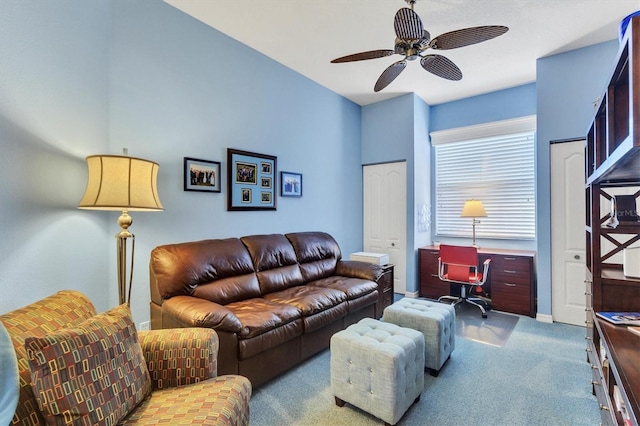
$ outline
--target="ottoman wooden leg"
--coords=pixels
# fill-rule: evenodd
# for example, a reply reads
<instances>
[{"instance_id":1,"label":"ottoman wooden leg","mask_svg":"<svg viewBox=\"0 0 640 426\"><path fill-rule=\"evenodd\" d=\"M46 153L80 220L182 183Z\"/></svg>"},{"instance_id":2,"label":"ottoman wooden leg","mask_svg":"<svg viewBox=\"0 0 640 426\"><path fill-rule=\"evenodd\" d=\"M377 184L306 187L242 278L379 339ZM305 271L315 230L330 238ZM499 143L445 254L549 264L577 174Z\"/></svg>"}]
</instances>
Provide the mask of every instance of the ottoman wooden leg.
<instances>
[{"instance_id":1,"label":"ottoman wooden leg","mask_svg":"<svg viewBox=\"0 0 640 426\"><path fill-rule=\"evenodd\" d=\"M342 407L345 405L345 401L337 397L333 397L335 398L335 402L337 406Z\"/></svg>"}]
</instances>

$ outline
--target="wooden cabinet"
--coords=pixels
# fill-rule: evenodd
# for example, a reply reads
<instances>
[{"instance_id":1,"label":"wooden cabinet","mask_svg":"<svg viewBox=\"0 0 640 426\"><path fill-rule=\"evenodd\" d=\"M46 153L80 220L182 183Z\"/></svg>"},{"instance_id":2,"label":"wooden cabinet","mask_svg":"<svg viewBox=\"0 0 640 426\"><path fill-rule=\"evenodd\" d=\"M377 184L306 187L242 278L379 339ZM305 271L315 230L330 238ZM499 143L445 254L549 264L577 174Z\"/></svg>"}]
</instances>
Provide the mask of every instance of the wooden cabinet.
<instances>
[{"instance_id":1,"label":"wooden cabinet","mask_svg":"<svg viewBox=\"0 0 640 426\"><path fill-rule=\"evenodd\" d=\"M535 293L536 289L533 263L535 252L523 250L489 249L480 248L478 251L479 263L483 263L485 259L490 258L489 276L483 288L490 299L494 309L509 312L535 317L536 313L535 304ZM419 272L420 286L419 293L421 297L435 299L444 295L455 294L457 286L441 281L438 277L438 265L439 249L435 246L430 246L419 249Z\"/></svg>"},{"instance_id":2,"label":"wooden cabinet","mask_svg":"<svg viewBox=\"0 0 640 426\"><path fill-rule=\"evenodd\" d=\"M424 297L432 299L437 299L441 296L450 294L450 287L449 283L441 281L438 276L438 264L439 250L435 247L433 248L419 248L419 277L420 283L419 293L420 297Z\"/></svg>"},{"instance_id":3,"label":"wooden cabinet","mask_svg":"<svg viewBox=\"0 0 640 426\"><path fill-rule=\"evenodd\" d=\"M586 222L587 269L586 273L587 333L587 354L592 367L592 386L601 410L603 424L624 425L637 425L640 414L640 338L627 330L625 326L615 326L597 318L595 311L640 311L640 279L624 276L621 257L623 250L640 239L640 222L618 216L619 224L611 227L611 200L620 194L626 195L633 194L637 206L640 193L640 18L633 18L620 45L607 88L602 95L593 120L588 130L585 148L586 176L585 196L587 205Z\"/></svg>"},{"instance_id":4,"label":"wooden cabinet","mask_svg":"<svg viewBox=\"0 0 640 426\"><path fill-rule=\"evenodd\" d=\"M384 308L391 305L394 300L394 264L388 264L383 266L383 272L378 282L378 290L379 298L376 307L376 317L378 318L382 317Z\"/></svg>"},{"instance_id":5,"label":"wooden cabinet","mask_svg":"<svg viewBox=\"0 0 640 426\"><path fill-rule=\"evenodd\" d=\"M496 254L491 256L490 273L490 291L493 308L497 310L515 313L535 317L535 283L533 277L533 256Z\"/></svg>"}]
</instances>

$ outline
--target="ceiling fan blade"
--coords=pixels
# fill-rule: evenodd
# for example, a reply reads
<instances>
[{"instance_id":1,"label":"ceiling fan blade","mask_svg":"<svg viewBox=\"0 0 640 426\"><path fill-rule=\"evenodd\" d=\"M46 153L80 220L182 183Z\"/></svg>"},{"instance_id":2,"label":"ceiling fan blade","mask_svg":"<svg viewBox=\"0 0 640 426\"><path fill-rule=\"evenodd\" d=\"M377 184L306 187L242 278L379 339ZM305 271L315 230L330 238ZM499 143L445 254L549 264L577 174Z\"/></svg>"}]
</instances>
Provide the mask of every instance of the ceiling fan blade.
<instances>
[{"instance_id":1,"label":"ceiling fan blade","mask_svg":"<svg viewBox=\"0 0 640 426\"><path fill-rule=\"evenodd\" d=\"M472 27L453 31L442 34L436 37L431 41L430 46L431 48L439 50L445 50L458 48L486 41L502 35L508 31L508 27L504 26L481 26L477 27Z\"/></svg>"},{"instance_id":2,"label":"ceiling fan blade","mask_svg":"<svg viewBox=\"0 0 640 426\"><path fill-rule=\"evenodd\" d=\"M378 92L383 89L391 83L405 68L407 64L406 60L403 60L396 62L388 67L380 76L377 81L374 87L374 91Z\"/></svg>"},{"instance_id":3,"label":"ceiling fan blade","mask_svg":"<svg viewBox=\"0 0 640 426\"><path fill-rule=\"evenodd\" d=\"M422 22L419 16L412 9L406 8L402 8L395 14L394 27L397 37L402 40L417 40L422 38L424 34L424 30Z\"/></svg>"},{"instance_id":4,"label":"ceiling fan blade","mask_svg":"<svg viewBox=\"0 0 640 426\"><path fill-rule=\"evenodd\" d=\"M441 55L426 55L420 61L423 68L427 71L437 76L450 80L457 81L462 79L462 72L451 60Z\"/></svg>"},{"instance_id":5,"label":"ceiling fan blade","mask_svg":"<svg viewBox=\"0 0 640 426\"><path fill-rule=\"evenodd\" d=\"M395 50L374 50L370 51L362 52L345 56L332 60L331 63L338 63L358 61L379 58L389 56L395 54Z\"/></svg>"}]
</instances>

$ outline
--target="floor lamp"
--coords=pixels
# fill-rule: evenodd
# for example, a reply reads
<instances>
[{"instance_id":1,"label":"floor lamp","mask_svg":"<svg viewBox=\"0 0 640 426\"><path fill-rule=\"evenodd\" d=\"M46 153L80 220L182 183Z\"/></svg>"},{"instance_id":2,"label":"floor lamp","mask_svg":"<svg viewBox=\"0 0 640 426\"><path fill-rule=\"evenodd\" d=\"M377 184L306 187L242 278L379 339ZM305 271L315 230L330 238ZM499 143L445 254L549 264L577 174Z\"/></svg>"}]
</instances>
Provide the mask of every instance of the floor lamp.
<instances>
[{"instance_id":1,"label":"floor lamp","mask_svg":"<svg viewBox=\"0 0 640 426\"><path fill-rule=\"evenodd\" d=\"M483 205L481 201L477 200L470 200L465 202L463 209L461 213L461 217L472 217L472 244L474 247L478 247L476 243L476 235L475 228L476 224L481 222L476 218L481 217L486 217L487 215Z\"/></svg>"},{"instance_id":2,"label":"floor lamp","mask_svg":"<svg viewBox=\"0 0 640 426\"><path fill-rule=\"evenodd\" d=\"M133 221L128 211L159 211L164 210L159 199L157 188L157 175L159 167L157 163L143 159L124 156L104 155L87 156L88 174L87 187L78 207L79 209L122 211L117 224L122 228L116 236L117 244L117 269L119 300L119 304L130 303L130 298L133 273L133 259L135 247L135 237L128 229ZM132 248L129 286L127 290L126 278L127 239L132 237Z\"/></svg>"}]
</instances>

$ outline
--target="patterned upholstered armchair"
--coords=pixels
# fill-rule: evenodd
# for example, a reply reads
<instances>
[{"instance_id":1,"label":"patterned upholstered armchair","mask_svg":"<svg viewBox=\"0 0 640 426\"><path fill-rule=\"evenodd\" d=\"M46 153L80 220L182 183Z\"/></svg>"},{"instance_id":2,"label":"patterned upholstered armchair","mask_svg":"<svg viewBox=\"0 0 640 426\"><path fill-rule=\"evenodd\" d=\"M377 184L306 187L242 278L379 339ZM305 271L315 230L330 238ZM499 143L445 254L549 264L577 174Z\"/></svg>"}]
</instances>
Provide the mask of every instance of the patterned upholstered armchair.
<instances>
[{"instance_id":1,"label":"patterned upholstered armchair","mask_svg":"<svg viewBox=\"0 0 640 426\"><path fill-rule=\"evenodd\" d=\"M202 328L173 329L136 332L128 307L123 305L98 315L92 304L83 294L73 291L62 291L26 307L1 315L0 319L11 338L17 357L19 384L19 402L11 424L28 425L77 423L92 424L185 424L246 425L249 421L249 401L252 389L248 378L234 375L217 376L218 337L213 330Z\"/></svg>"}]
</instances>

